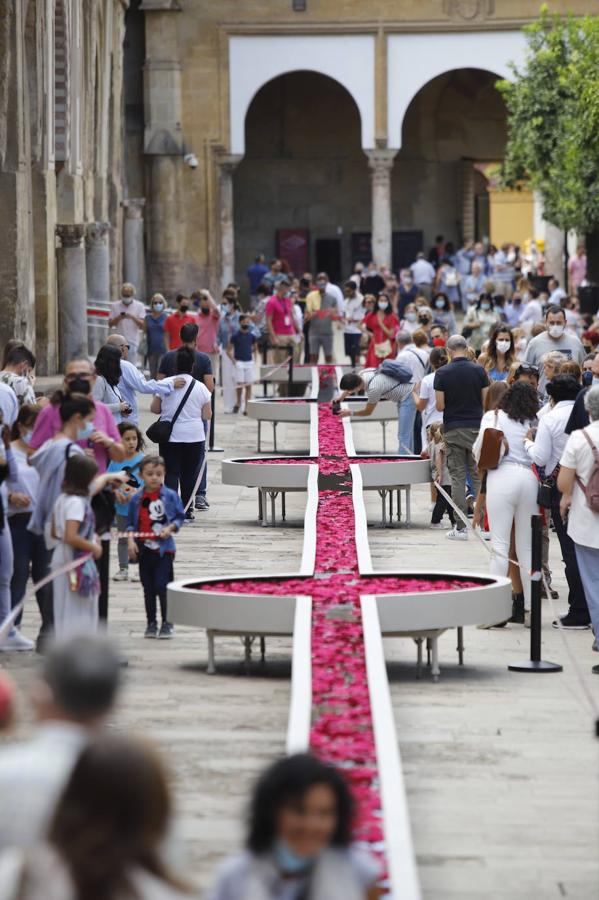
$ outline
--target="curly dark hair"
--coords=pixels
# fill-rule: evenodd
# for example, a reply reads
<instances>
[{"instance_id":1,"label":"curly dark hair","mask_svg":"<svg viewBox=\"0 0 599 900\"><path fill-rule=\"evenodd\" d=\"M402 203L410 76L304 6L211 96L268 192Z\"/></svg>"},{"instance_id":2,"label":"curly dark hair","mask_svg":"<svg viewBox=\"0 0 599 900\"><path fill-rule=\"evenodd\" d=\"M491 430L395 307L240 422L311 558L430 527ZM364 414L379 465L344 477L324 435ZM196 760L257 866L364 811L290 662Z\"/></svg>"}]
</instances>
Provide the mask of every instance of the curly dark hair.
<instances>
[{"instance_id":1,"label":"curly dark hair","mask_svg":"<svg viewBox=\"0 0 599 900\"><path fill-rule=\"evenodd\" d=\"M248 834L246 843L249 850L256 854L268 852L277 839L277 819L282 808L289 807L300 807L307 792L316 785L327 785L335 795L337 808L337 821L331 844L338 847L346 847L350 844L353 813L353 803L348 786L344 778L333 766L325 764L309 753L300 753L279 760L265 770L257 782L250 804Z\"/></svg>"},{"instance_id":2,"label":"curly dark hair","mask_svg":"<svg viewBox=\"0 0 599 900\"><path fill-rule=\"evenodd\" d=\"M537 391L529 384L524 382L515 382L506 393L500 403L499 408L503 410L510 418L523 424L536 418L539 407L539 399Z\"/></svg>"}]
</instances>

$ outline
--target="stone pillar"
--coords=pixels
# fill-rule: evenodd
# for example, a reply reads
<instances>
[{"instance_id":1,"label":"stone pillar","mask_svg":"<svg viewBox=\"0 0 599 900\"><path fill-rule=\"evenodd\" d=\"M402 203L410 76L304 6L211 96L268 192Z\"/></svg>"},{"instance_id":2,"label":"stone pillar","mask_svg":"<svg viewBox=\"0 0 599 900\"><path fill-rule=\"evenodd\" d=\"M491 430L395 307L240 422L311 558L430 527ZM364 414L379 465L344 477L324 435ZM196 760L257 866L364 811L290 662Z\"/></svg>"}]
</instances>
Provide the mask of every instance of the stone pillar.
<instances>
[{"instance_id":1,"label":"stone pillar","mask_svg":"<svg viewBox=\"0 0 599 900\"><path fill-rule=\"evenodd\" d=\"M221 289L228 283L235 280L234 214L233 199L233 174L242 157L241 155L219 155L218 160L219 194L220 257Z\"/></svg>"},{"instance_id":2,"label":"stone pillar","mask_svg":"<svg viewBox=\"0 0 599 900\"><path fill-rule=\"evenodd\" d=\"M146 285L144 241L144 228L143 211L146 201L142 198L130 198L122 201L122 206L125 212L123 243L123 280L132 283L136 289L136 297L145 301Z\"/></svg>"},{"instance_id":3,"label":"stone pillar","mask_svg":"<svg viewBox=\"0 0 599 900\"><path fill-rule=\"evenodd\" d=\"M565 242L564 231L556 226L552 223L545 221L545 247L544 251L545 261L545 273L558 279L561 287L567 290L568 288L564 272L564 254Z\"/></svg>"},{"instance_id":4,"label":"stone pillar","mask_svg":"<svg viewBox=\"0 0 599 900\"><path fill-rule=\"evenodd\" d=\"M463 160L461 164L461 208L462 212L461 223L461 232L460 237L462 241L471 240L475 240L476 236L475 231L475 195L474 168L472 160Z\"/></svg>"},{"instance_id":5,"label":"stone pillar","mask_svg":"<svg viewBox=\"0 0 599 900\"><path fill-rule=\"evenodd\" d=\"M110 266L109 235L111 227L109 222L95 222L87 225L86 230L86 269L87 291L88 342L90 355L95 358L99 349L105 342L108 332L108 322L110 295Z\"/></svg>"},{"instance_id":6,"label":"stone pillar","mask_svg":"<svg viewBox=\"0 0 599 900\"><path fill-rule=\"evenodd\" d=\"M81 224L56 225L56 231L60 244L57 251L58 304L59 318L59 357L61 371L70 359L79 356L88 357L86 260L84 245L85 225Z\"/></svg>"},{"instance_id":7,"label":"stone pillar","mask_svg":"<svg viewBox=\"0 0 599 900\"><path fill-rule=\"evenodd\" d=\"M392 266L392 227L391 204L391 171L397 151L386 149L366 150L371 171L372 189L372 259L380 266Z\"/></svg>"}]
</instances>

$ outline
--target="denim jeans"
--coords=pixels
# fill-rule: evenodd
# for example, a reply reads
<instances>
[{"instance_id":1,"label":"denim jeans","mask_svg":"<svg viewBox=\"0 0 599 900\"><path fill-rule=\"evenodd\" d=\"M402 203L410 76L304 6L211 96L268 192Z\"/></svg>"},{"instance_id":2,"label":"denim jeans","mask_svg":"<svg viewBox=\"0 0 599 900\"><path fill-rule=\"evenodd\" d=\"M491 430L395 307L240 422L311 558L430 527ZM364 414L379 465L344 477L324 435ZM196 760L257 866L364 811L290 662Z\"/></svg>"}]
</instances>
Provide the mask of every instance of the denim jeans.
<instances>
[{"instance_id":1,"label":"denim jeans","mask_svg":"<svg viewBox=\"0 0 599 900\"><path fill-rule=\"evenodd\" d=\"M575 543L575 551L580 575L584 588L585 595L588 601L588 609L596 640L599 635L599 549Z\"/></svg>"},{"instance_id":2,"label":"denim jeans","mask_svg":"<svg viewBox=\"0 0 599 900\"><path fill-rule=\"evenodd\" d=\"M414 447L414 427L416 415L416 406L413 396L413 392L398 404L398 441L399 445L398 450L399 454L413 453Z\"/></svg>"},{"instance_id":3,"label":"denim jeans","mask_svg":"<svg viewBox=\"0 0 599 900\"><path fill-rule=\"evenodd\" d=\"M30 573L34 583L46 576L50 569L51 551L47 550L44 537L28 531L27 526L30 516L26 513L13 515L8 518L12 539L14 562L10 587L11 593L11 608L17 606L25 596L26 588ZM41 633L51 629L53 624L53 602L52 583L46 585L36 592L36 598L41 618ZM22 616L18 617L16 624L20 625Z\"/></svg>"},{"instance_id":4,"label":"denim jeans","mask_svg":"<svg viewBox=\"0 0 599 900\"><path fill-rule=\"evenodd\" d=\"M139 563L140 579L143 588L146 613L148 624L156 623L156 598L158 598L160 605L162 621L167 622L167 584L173 580L173 554L167 553L160 557L159 552L147 548L139 544Z\"/></svg>"},{"instance_id":5,"label":"denim jeans","mask_svg":"<svg viewBox=\"0 0 599 900\"><path fill-rule=\"evenodd\" d=\"M11 583L13 572L13 553L11 533L7 523L5 523L3 531L0 534L0 621L3 621L10 614L11 608ZM10 634L15 633L12 628Z\"/></svg>"},{"instance_id":6,"label":"denim jeans","mask_svg":"<svg viewBox=\"0 0 599 900\"><path fill-rule=\"evenodd\" d=\"M569 589L568 603L571 613L580 618L581 622L589 622L589 612L585 591L579 570L575 545L572 539L567 533L567 525L563 522L560 511L561 494L554 483L551 490L551 518L557 534L565 567L565 573Z\"/></svg>"}]
</instances>

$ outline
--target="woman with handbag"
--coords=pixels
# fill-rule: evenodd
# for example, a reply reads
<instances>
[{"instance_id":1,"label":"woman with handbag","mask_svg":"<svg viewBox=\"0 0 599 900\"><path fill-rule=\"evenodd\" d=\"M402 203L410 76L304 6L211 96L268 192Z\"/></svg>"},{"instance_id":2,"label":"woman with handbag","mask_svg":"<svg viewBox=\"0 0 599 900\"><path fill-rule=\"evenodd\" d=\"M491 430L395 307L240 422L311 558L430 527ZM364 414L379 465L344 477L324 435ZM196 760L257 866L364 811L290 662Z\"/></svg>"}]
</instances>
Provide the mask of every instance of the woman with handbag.
<instances>
[{"instance_id":1,"label":"woman with handbag","mask_svg":"<svg viewBox=\"0 0 599 900\"><path fill-rule=\"evenodd\" d=\"M395 337L399 328L399 320L392 311L391 305L388 297L385 293L381 293L378 298L376 310L364 317L362 327L368 329L372 336L368 347L365 368L376 368L386 359L395 357L396 353Z\"/></svg>"},{"instance_id":2,"label":"woman with handbag","mask_svg":"<svg viewBox=\"0 0 599 900\"><path fill-rule=\"evenodd\" d=\"M176 363L176 374L183 377L185 385L165 397L154 396L150 411L161 414L161 418L148 429L147 434L150 440L159 443L160 455L164 458L166 467L165 484L174 491L180 490L182 503L186 507L193 493L205 442L205 421L212 419L211 394L204 384L195 380L191 374L195 360L195 354L188 346L182 346L177 350ZM195 518L193 511L189 508L186 512L186 520L191 521ZM176 378L167 378L166 383Z\"/></svg>"},{"instance_id":3,"label":"woman with handbag","mask_svg":"<svg viewBox=\"0 0 599 900\"><path fill-rule=\"evenodd\" d=\"M482 419L479 434L473 447L473 454L480 468L487 471L487 490L486 501L490 526L493 555L490 568L492 573L507 576L509 568L509 554L512 523L515 527L515 545L524 589L525 623L528 624L531 596L531 516L538 513L537 492L537 480L532 470L532 463L524 448L525 438L535 420L538 404L536 392L530 385L518 381L507 391L496 410L485 413Z\"/></svg>"},{"instance_id":4,"label":"woman with handbag","mask_svg":"<svg viewBox=\"0 0 599 900\"><path fill-rule=\"evenodd\" d=\"M569 591L569 610L560 620L563 628L579 629L588 628L590 618L583 583L579 572L573 539L568 535L566 524L562 520L560 512L561 494L557 485L559 462L568 440L566 429L580 386L573 376L558 374L545 386L549 399L549 409L539 421L538 429L527 434L524 446L528 455L537 468L543 469L545 474L539 485L539 499L543 507L551 510L551 517L560 545ZM555 627L560 627L556 620Z\"/></svg>"}]
</instances>

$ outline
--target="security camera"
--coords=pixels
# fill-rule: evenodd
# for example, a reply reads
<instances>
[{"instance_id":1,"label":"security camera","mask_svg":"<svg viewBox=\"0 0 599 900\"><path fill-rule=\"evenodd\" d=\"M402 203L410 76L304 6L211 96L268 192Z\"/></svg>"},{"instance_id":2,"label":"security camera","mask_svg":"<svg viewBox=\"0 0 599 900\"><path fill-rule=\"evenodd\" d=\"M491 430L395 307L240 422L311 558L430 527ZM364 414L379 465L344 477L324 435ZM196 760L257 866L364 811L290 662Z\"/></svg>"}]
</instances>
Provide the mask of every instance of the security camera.
<instances>
[{"instance_id":1,"label":"security camera","mask_svg":"<svg viewBox=\"0 0 599 900\"><path fill-rule=\"evenodd\" d=\"M186 164L192 169L196 169L199 165L197 156L193 153L186 153L183 158Z\"/></svg>"}]
</instances>

